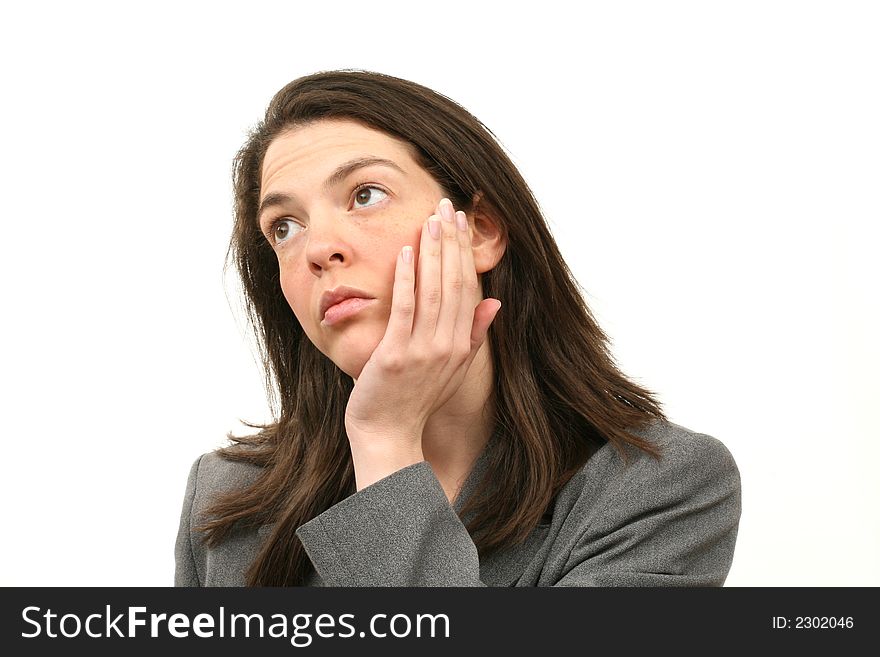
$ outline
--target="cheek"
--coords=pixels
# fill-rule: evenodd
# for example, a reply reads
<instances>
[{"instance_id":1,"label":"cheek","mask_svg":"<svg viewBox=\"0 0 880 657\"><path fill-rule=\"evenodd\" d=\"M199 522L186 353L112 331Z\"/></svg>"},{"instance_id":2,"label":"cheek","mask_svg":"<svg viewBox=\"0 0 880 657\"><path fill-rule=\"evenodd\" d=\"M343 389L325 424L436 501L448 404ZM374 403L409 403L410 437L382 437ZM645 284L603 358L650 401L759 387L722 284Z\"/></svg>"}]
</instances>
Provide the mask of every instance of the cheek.
<instances>
[{"instance_id":1,"label":"cheek","mask_svg":"<svg viewBox=\"0 0 880 657\"><path fill-rule=\"evenodd\" d=\"M380 274L382 280L386 280L389 286L393 283L398 258L400 257L403 247L408 245L413 248L414 256L414 262L417 266L420 248L421 230L420 225L413 227L410 221L409 225L396 225L378 235L374 235L365 241L366 248L361 251L361 262L366 263L366 268Z\"/></svg>"},{"instance_id":2,"label":"cheek","mask_svg":"<svg viewBox=\"0 0 880 657\"><path fill-rule=\"evenodd\" d=\"M309 311L309 300L304 292L307 288L304 285L302 281L289 274L284 274L283 269L280 278L281 291L289 306L303 327L306 328L311 320L311 315Z\"/></svg>"}]
</instances>

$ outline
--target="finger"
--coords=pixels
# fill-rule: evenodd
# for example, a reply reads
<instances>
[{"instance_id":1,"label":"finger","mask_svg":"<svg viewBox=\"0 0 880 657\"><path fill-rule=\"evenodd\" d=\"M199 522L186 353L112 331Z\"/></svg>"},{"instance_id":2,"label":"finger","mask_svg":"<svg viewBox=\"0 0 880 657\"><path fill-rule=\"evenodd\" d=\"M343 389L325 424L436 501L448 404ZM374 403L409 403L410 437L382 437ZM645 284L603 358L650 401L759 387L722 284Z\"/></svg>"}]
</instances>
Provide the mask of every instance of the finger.
<instances>
[{"instance_id":1,"label":"finger","mask_svg":"<svg viewBox=\"0 0 880 657\"><path fill-rule=\"evenodd\" d=\"M461 371L467 372L471 366L480 348L485 342L488 335L488 329L500 310L501 306L500 300L489 298L480 302L474 312L474 317L473 330L471 336L471 350L467 358L461 366Z\"/></svg>"},{"instance_id":2,"label":"finger","mask_svg":"<svg viewBox=\"0 0 880 657\"><path fill-rule=\"evenodd\" d=\"M460 236L454 220L454 209L449 199L442 199L440 208L443 219L442 223L441 284L442 294L437 327L434 335L445 344L454 345L456 322L460 313L463 281L462 272L461 253L462 249Z\"/></svg>"},{"instance_id":3,"label":"finger","mask_svg":"<svg viewBox=\"0 0 880 657\"><path fill-rule=\"evenodd\" d=\"M392 300L389 321L385 335L392 345L406 345L410 338L412 331L415 306L415 299L414 284L415 280L413 247L407 245L403 247L397 258L392 294Z\"/></svg>"},{"instance_id":4,"label":"finger","mask_svg":"<svg viewBox=\"0 0 880 657\"><path fill-rule=\"evenodd\" d=\"M471 341L475 310L481 299L479 293L479 282L474 262L472 246L467 215L462 211L457 211L454 217L459 241L462 275L462 283L459 312L455 326L455 344L466 350L472 350Z\"/></svg>"},{"instance_id":5,"label":"finger","mask_svg":"<svg viewBox=\"0 0 880 657\"><path fill-rule=\"evenodd\" d=\"M499 299L489 298L481 301L476 308L474 312L474 320L471 335L471 342L472 352L475 354L479 347L485 340L488 333L488 329L495 319L500 311L502 303Z\"/></svg>"},{"instance_id":6,"label":"finger","mask_svg":"<svg viewBox=\"0 0 880 657\"><path fill-rule=\"evenodd\" d=\"M474 317L473 326L470 338L471 350L469 355L464 365L465 371L469 368L477 353L487 337L489 327L495 319L501 307L501 300L489 298L480 302L474 311Z\"/></svg>"},{"instance_id":7,"label":"finger","mask_svg":"<svg viewBox=\"0 0 880 657\"><path fill-rule=\"evenodd\" d=\"M433 215L423 224L418 265L416 276L415 303L415 311L412 329L412 336L414 340L420 340L424 343L432 340L436 328L442 294L441 285L441 249L442 233L441 222L438 216Z\"/></svg>"}]
</instances>

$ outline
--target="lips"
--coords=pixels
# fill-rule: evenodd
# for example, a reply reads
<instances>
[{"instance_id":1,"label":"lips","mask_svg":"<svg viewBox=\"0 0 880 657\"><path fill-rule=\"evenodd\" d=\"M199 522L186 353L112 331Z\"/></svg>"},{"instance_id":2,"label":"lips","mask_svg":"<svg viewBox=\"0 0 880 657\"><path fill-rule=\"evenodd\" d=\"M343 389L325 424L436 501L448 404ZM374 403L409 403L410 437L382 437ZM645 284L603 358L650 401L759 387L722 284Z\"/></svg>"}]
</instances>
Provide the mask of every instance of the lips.
<instances>
[{"instance_id":1,"label":"lips","mask_svg":"<svg viewBox=\"0 0 880 657\"><path fill-rule=\"evenodd\" d=\"M323 322L326 317L328 309L348 299L357 299L370 300L375 299L371 295L364 291L359 289L347 286L339 286L331 290L326 291L321 295L319 309L319 316ZM350 306L354 310L365 304L352 304L344 304Z\"/></svg>"}]
</instances>

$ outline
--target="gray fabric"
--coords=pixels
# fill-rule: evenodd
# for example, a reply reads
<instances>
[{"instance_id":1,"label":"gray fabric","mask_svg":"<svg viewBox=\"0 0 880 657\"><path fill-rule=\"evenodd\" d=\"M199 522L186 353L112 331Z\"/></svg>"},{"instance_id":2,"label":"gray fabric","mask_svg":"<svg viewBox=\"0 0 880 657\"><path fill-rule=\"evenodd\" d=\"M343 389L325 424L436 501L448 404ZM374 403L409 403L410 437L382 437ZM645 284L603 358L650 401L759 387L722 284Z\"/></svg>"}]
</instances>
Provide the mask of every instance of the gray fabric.
<instances>
[{"instance_id":1,"label":"gray fabric","mask_svg":"<svg viewBox=\"0 0 880 657\"><path fill-rule=\"evenodd\" d=\"M663 448L660 462L638 450L628 448L628 467L611 444L603 446L559 492L547 523L538 525L523 543L481 560L458 513L486 469L486 452L477 460L453 506L449 503L428 461L404 468L345 499L298 528L297 533L317 571L306 584L316 586L722 586L731 565L741 511L740 475L732 455L719 440L672 423L656 422L638 433ZM176 586L245 586L244 577L270 527L237 535L216 548L206 548L192 530L202 519L202 511L219 491L239 488L254 480L258 467L229 462L210 452L195 461L189 476L176 546Z\"/></svg>"}]
</instances>

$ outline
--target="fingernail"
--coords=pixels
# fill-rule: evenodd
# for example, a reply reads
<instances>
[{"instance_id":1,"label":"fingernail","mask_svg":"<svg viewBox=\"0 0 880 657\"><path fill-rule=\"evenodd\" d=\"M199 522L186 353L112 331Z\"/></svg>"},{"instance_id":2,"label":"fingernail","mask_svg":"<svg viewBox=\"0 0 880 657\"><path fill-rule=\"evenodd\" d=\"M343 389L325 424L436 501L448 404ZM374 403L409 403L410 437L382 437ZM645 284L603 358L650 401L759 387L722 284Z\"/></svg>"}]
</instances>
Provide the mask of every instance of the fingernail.
<instances>
[{"instance_id":1,"label":"fingernail","mask_svg":"<svg viewBox=\"0 0 880 657\"><path fill-rule=\"evenodd\" d=\"M441 229L440 222L433 218L428 221L429 232L434 239L439 239L441 235Z\"/></svg>"},{"instance_id":2,"label":"fingernail","mask_svg":"<svg viewBox=\"0 0 880 657\"><path fill-rule=\"evenodd\" d=\"M403 249L402 255L404 262L408 264L412 262L413 258L413 250L411 246L405 246Z\"/></svg>"},{"instance_id":3,"label":"fingernail","mask_svg":"<svg viewBox=\"0 0 880 657\"><path fill-rule=\"evenodd\" d=\"M444 220L448 222L453 222L453 206L451 202L448 198L443 198L440 202L439 206L440 212Z\"/></svg>"},{"instance_id":4,"label":"fingernail","mask_svg":"<svg viewBox=\"0 0 880 657\"><path fill-rule=\"evenodd\" d=\"M464 231L468 231L468 224L467 220L466 215L463 211L457 211L455 214L456 218L456 222L459 230Z\"/></svg>"}]
</instances>

